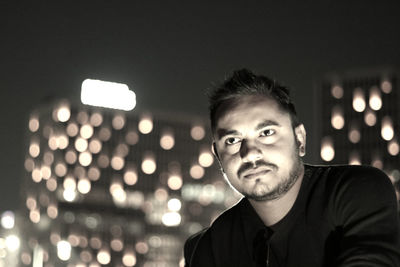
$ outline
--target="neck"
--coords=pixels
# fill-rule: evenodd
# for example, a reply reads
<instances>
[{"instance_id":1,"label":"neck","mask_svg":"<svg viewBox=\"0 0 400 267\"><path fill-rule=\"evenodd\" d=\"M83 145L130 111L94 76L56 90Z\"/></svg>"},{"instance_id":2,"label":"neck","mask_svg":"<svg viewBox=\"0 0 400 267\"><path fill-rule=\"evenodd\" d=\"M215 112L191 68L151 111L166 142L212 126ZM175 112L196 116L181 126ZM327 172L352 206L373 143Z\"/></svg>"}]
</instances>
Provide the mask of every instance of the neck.
<instances>
[{"instance_id":1,"label":"neck","mask_svg":"<svg viewBox=\"0 0 400 267\"><path fill-rule=\"evenodd\" d=\"M280 221L284 217L285 217L293 206L296 200L299 193L302 182L304 175L304 166L303 164L298 178L291 188L281 197L277 199L272 200L258 201L250 199L249 200L251 204L266 226L270 226L275 224Z\"/></svg>"}]
</instances>

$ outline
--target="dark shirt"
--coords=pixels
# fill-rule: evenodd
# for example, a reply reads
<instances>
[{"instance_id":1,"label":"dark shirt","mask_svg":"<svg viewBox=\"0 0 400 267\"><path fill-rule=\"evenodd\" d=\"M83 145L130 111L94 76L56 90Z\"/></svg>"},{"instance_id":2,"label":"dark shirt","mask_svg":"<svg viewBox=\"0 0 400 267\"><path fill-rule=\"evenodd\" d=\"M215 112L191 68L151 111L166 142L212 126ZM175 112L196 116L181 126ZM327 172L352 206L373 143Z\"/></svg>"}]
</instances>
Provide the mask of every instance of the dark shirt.
<instances>
[{"instance_id":1,"label":"dark shirt","mask_svg":"<svg viewBox=\"0 0 400 267\"><path fill-rule=\"evenodd\" d=\"M287 215L275 225L266 227L247 199L243 198L238 204L226 211L208 228L188 239L184 248L186 266L265 266L276 267L361 266L400 266L400 239L399 220L396 210L396 201L393 187L387 176L376 168L361 166L344 166L318 167L305 165L305 173L299 193L293 206Z\"/></svg>"}]
</instances>

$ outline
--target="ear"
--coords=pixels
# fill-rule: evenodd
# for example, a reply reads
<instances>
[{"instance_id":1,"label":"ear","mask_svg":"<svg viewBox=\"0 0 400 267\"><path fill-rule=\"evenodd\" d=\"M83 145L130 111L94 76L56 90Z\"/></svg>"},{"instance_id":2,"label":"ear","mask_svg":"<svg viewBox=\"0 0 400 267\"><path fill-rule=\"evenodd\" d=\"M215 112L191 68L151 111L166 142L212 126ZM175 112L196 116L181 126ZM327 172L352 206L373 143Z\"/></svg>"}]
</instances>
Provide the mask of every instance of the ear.
<instances>
[{"instance_id":1,"label":"ear","mask_svg":"<svg viewBox=\"0 0 400 267\"><path fill-rule=\"evenodd\" d=\"M303 157L306 153L306 132L305 128L303 124L299 124L294 130L296 141L296 142L298 146L299 156Z\"/></svg>"}]
</instances>

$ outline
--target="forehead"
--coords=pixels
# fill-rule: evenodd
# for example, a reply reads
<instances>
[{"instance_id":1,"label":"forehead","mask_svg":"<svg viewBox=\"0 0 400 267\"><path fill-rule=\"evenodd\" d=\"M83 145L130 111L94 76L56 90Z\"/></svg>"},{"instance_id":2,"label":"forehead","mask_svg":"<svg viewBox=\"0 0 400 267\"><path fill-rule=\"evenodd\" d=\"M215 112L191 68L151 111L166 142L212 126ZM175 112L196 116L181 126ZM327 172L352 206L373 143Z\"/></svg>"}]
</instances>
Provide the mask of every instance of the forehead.
<instances>
[{"instance_id":1,"label":"forehead","mask_svg":"<svg viewBox=\"0 0 400 267\"><path fill-rule=\"evenodd\" d=\"M258 124L260 122L267 120L274 121L274 120L283 125L287 123L291 124L290 116L288 112L284 111L274 99L263 95L250 95L226 101L218 109L215 117L216 119L216 129L220 128L224 128L226 129L242 125Z\"/></svg>"}]
</instances>

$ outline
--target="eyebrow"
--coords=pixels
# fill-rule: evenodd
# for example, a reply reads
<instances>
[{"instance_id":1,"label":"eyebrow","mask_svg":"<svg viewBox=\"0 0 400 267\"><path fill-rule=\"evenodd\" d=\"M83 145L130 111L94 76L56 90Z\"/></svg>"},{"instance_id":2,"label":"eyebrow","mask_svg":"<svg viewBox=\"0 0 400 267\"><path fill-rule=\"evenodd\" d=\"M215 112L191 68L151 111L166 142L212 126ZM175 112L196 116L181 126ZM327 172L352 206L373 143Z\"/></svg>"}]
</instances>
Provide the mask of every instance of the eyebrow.
<instances>
[{"instance_id":1,"label":"eyebrow","mask_svg":"<svg viewBox=\"0 0 400 267\"><path fill-rule=\"evenodd\" d=\"M221 128L216 130L218 139L222 139L224 136L231 135L240 135L240 132L236 130L229 130ZM277 121L271 120L267 120L258 124L255 129L257 131L265 127L273 125L276 126L280 126L280 125Z\"/></svg>"}]
</instances>

